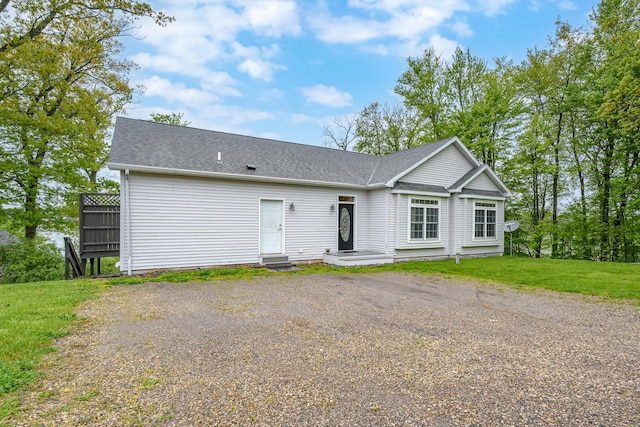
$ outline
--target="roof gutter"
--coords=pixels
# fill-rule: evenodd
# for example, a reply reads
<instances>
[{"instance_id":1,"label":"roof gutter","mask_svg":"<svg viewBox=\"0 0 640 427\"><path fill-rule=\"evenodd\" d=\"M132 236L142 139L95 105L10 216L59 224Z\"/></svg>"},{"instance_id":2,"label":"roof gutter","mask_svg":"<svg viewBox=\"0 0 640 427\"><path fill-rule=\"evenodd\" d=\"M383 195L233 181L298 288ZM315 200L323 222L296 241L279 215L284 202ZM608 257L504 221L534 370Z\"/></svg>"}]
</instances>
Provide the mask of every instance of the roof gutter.
<instances>
[{"instance_id":1,"label":"roof gutter","mask_svg":"<svg viewBox=\"0 0 640 427\"><path fill-rule=\"evenodd\" d=\"M294 184L310 186L337 187L341 188L362 189L382 188L385 184L380 184L374 187L363 184L357 184L323 181L305 180L257 175L246 175L227 173L221 173L205 171L200 171L170 168L147 166L131 165L109 162L106 167L115 170L127 170L131 172L136 172L154 174L177 175L234 180L288 184Z\"/></svg>"}]
</instances>

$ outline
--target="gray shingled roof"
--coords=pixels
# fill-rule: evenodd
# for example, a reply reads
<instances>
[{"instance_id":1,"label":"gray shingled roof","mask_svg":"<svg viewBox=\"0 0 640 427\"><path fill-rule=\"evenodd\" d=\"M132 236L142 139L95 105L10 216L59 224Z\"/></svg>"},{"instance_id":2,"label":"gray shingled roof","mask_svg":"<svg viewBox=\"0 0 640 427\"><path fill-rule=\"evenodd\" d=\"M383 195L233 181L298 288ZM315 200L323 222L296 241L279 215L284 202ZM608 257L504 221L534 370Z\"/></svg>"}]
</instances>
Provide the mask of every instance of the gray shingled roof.
<instances>
[{"instance_id":1,"label":"gray shingled roof","mask_svg":"<svg viewBox=\"0 0 640 427\"><path fill-rule=\"evenodd\" d=\"M481 169L485 166L483 165L478 165L470 170L464 175L456 182L448 188L453 189L454 189L459 187L465 183L467 181Z\"/></svg>"},{"instance_id":2,"label":"gray shingled roof","mask_svg":"<svg viewBox=\"0 0 640 427\"><path fill-rule=\"evenodd\" d=\"M394 187L394 189L400 190L404 190L424 192L440 193L445 194L449 194L449 191L445 187L441 186L432 185L424 184L410 183L398 181Z\"/></svg>"},{"instance_id":3,"label":"gray shingled roof","mask_svg":"<svg viewBox=\"0 0 640 427\"><path fill-rule=\"evenodd\" d=\"M114 169L152 168L286 179L361 185L382 184L406 170L449 141L445 140L381 157L340 150L186 127L168 125L147 121L117 117L108 166ZM256 170L249 170L246 165L256 165ZM218 153L221 152L221 163L217 163Z\"/></svg>"}]
</instances>

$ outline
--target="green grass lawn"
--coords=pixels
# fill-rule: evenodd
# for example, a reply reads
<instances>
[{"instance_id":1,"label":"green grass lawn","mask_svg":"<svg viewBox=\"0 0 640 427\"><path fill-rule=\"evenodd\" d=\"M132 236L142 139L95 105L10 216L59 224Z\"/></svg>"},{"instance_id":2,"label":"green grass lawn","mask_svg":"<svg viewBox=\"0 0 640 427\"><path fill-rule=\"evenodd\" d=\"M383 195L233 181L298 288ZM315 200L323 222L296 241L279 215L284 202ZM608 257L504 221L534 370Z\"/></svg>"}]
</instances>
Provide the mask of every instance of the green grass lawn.
<instances>
[{"instance_id":1,"label":"green grass lawn","mask_svg":"<svg viewBox=\"0 0 640 427\"><path fill-rule=\"evenodd\" d=\"M98 280L82 280L0 285L0 396L15 390L39 377L37 369L43 354L55 351L52 345L54 338L64 336L79 320L73 312L78 303L91 298L111 286L151 282L202 282L224 279L248 279L257 275L277 274L264 269L240 268L217 268L217 269L167 273L152 277L126 277ZM481 259L463 259L459 265L454 260L422 262L411 262L371 267L341 268L318 265L306 266L303 271L283 274L324 274L371 273L393 271L421 274L438 274L446 276L457 276L507 284L513 286L539 288L597 296L613 299L629 299L640 306L640 265L601 263L582 261L498 257ZM15 402L9 399L0 403L0 420L10 411Z\"/></svg>"},{"instance_id":2,"label":"green grass lawn","mask_svg":"<svg viewBox=\"0 0 640 427\"><path fill-rule=\"evenodd\" d=\"M458 276L503 283L508 285L538 288L618 299L631 299L640 304L640 264L604 263L574 260L535 259L516 257L495 257L491 258L463 259L458 265L453 260L422 262L411 262L373 267L362 267L353 269L358 272L391 271L398 271L451 276ZM320 273L329 267L317 267Z\"/></svg>"},{"instance_id":3,"label":"green grass lawn","mask_svg":"<svg viewBox=\"0 0 640 427\"><path fill-rule=\"evenodd\" d=\"M78 320L73 310L78 303L93 297L98 290L104 288L105 283L86 280L71 281L38 282L0 285L0 395L11 391L35 379L38 374L35 369L39 363L42 355L55 350L51 347L52 339L66 335L70 324Z\"/></svg>"}]
</instances>

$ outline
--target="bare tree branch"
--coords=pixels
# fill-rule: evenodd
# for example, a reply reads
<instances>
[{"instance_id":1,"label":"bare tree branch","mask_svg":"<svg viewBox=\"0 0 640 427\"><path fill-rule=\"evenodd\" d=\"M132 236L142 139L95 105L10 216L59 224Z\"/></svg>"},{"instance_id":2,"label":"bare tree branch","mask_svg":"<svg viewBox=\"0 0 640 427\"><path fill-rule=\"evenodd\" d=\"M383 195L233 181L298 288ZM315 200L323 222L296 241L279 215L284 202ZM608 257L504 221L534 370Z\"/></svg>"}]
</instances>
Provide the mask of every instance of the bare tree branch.
<instances>
[{"instance_id":1,"label":"bare tree branch","mask_svg":"<svg viewBox=\"0 0 640 427\"><path fill-rule=\"evenodd\" d=\"M357 118L353 115L346 115L342 117L337 117L333 119L333 126L323 126L322 135L325 139L324 144L328 147L336 147L347 152L356 139L356 130Z\"/></svg>"}]
</instances>

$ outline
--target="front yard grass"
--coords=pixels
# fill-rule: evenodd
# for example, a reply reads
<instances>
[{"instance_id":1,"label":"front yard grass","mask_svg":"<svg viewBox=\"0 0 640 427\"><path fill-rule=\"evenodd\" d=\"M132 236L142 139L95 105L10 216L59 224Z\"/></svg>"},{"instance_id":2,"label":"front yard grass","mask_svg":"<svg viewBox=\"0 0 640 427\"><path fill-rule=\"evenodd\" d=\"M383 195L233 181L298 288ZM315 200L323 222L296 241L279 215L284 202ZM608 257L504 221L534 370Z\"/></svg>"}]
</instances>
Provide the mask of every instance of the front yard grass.
<instances>
[{"instance_id":1,"label":"front yard grass","mask_svg":"<svg viewBox=\"0 0 640 427\"><path fill-rule=\"evenodd\" d=\"M37 378L39 374L36 369L43 354L55 351L51 344L53 339L66 335L72 323L79 321L73 311L74 307L80 302L94 297L97 291L105 287L104 282L85 280L68 281L34 282L29 283L0 285L0 395L10 392Z\"/></svg>"},{"instance_id":2,"label":"front yard grass","mask_svg":"<svg viewBox=\"0 0 640 427\"><path fill-rule=\"evenodd\" d=\"M537 259L505 256L501 257L464 259L458 264L453 260L421 262L410 262L368 267L338 268L318 265L306 268L304 272L331 273L344 273L348 271L360 273L392 271L464 277L500 283L520 287L542 288L562 292L568 292L614 299L631 299L640 304L640 264L609 263L577 260Z\"/></svg>"}]
</instances>

